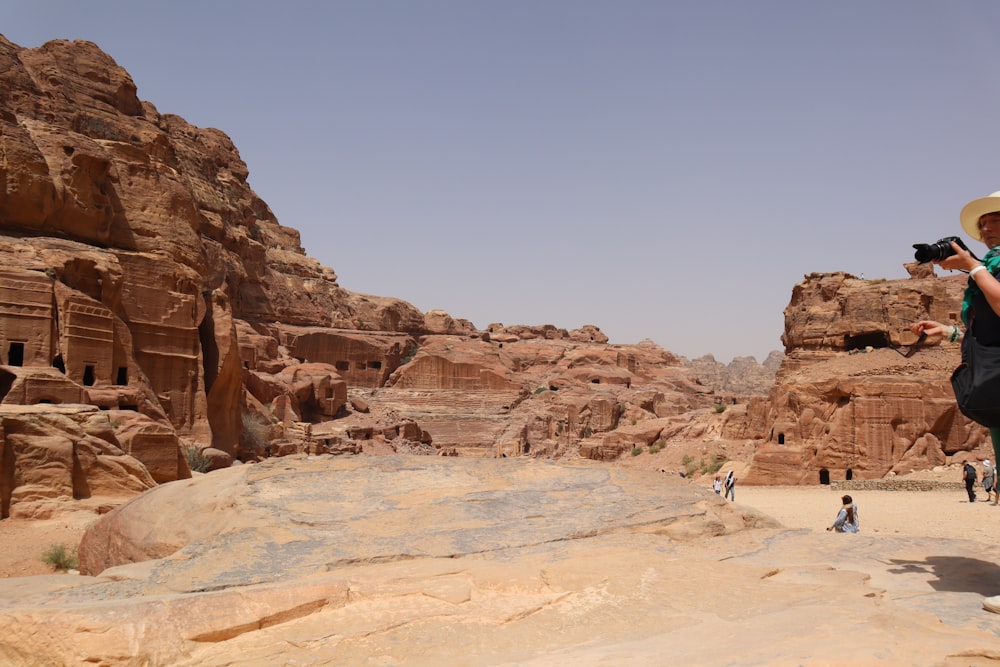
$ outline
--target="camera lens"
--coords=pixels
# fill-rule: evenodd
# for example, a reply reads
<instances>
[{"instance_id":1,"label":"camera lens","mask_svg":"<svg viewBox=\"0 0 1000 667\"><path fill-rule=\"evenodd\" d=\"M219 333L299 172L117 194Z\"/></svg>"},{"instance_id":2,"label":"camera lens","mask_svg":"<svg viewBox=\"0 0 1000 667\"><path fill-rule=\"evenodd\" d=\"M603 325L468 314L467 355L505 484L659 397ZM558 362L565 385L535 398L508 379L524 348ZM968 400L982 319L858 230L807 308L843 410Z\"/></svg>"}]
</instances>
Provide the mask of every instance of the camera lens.
<instances>
[{"instance_id":1,"label":"camera lens","mask_svg":"<svg viewBox=\"0 0 1000 667\"><path fill-rule=\"evenodd\" d=\"M944 239L932 244L912 244L916 251L914 257L918 262L923 263L942 260L955 254L954 250L951 246L951 239Z\"/></svg>"}]
</instances>

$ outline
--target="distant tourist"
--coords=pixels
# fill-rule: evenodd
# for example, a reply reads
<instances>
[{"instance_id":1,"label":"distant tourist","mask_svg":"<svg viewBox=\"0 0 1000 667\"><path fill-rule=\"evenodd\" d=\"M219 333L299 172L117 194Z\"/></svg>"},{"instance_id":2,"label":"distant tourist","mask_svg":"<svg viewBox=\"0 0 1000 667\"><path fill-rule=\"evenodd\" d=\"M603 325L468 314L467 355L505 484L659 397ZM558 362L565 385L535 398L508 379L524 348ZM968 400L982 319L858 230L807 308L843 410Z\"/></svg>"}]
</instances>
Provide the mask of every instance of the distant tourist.
<instances>
[{"instance_id":1,"label":"distant tourist","mask_svg":"<svg viewBox=\"0 0 1000 667\"><path fill-rule=\"evenodd\" d=\"M735 484L736 480L733 469L728 471L724 482L725 492L724 497L735 502Z\"/></svg>"},{"instance_id":2,"label":"distant tourist","mask_svg":"<svg viewBox=\"0 0 1000 667\"><path fill-rule=\"evenodd\" d=\"M850 494L842 497L842 505L833 524L826 529L828 531L833 531L841 533L859 533L859 511Z\"/></svg>"},{"instance_id":3,"label":"distant tourist","mask_svg":"<svg viewBox=\"0 0 1000 667\"><path fill-rule=\"evenodd\" d=\"M713 485L714 490L717 495L721 495L722 488L722 484L720 476L716 475L714 480Z\"/></svg>"},{"instance_id":4,"label":"distant tourist","mask_svg":"<svg viewBox=\"0 0 1000 667\"><path fill-rule=\"evenodd\" d=\"M964 481L970 503L975 502L976 499L975 484L977 480L977 473L976 468L967 460L963 466L962 479Z\"/></svg>"},{"instance_id":5,"label":"distant tourist","mask_svg":"<svg viewBox=\"0 0 1000 667\"><path fill-rule=\"evenodd\" d=\"M991 494L993 498L993 504L997 505L996 480L996 470L991 464L990 459L985 459L983 462L982 485L987 494L987 502L990 502Z\"/></svg>"}]
</instances>

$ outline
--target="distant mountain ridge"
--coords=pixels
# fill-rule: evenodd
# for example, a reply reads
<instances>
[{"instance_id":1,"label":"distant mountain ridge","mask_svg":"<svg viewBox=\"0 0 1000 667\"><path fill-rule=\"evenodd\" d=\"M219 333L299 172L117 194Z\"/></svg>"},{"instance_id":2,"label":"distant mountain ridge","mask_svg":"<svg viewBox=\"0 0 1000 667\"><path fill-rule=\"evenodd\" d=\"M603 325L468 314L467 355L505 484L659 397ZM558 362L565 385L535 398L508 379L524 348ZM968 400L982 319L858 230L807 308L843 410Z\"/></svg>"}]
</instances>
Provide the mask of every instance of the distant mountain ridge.
<instances>
[{"instance_id":1,"label":"distant mountain ridge","mask_svg":"<svg viewBox=\"0 0 1000 667\"><path fill-rule=\"evenodd\" d=\"M684 365L695 372L702 383L723 394L746 395L767 395L774 383L775 377L785 357L782 351L772 350L762 364L758 363L753 356L734 357L728 365L718 362L711 353L691 360L682 357Z\"/></svg>"}]
</instances>

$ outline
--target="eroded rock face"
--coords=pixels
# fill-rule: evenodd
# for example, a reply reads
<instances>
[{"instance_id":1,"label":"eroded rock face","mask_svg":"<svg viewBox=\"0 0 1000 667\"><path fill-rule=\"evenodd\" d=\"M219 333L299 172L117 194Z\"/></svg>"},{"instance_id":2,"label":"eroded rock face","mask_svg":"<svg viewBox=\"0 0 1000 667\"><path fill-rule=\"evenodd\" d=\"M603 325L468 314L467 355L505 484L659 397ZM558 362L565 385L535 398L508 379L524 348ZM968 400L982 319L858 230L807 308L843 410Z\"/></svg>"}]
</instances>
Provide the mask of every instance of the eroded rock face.
<instances>
[{"instance_id":1,"label":"eroded rock face","mask_svg":"<svg viewBox=\"0 0 1000 667\"><path fill-rule=\"evenodd\" d=\"M126 498L157 485L142 459L146 458L151 468L172 479L182 476L176 457L171 470L168 462L159 466L155 465L155 457L166 451L176 451L176 437L172 431L166 436L172 439L169 443L157 442L157 453L149 456L142 449L149 436L136 433L124 442L118 441L109 414L91 406L57 406L49 405L21 406L1 405L0 410L0 442L3 459L0 468L0 517L36 518L45 514L50 501L81 499L95 496ZM156 424L136 415L133 420L155 428ZM141 432L142 426L136 424L133 430Z\"/></svg>"},{"instance_id":2,"label":"eroded rock face","mask_svg":"<svg viewBox=\"0 0 1000 667\"><path fill-rule=\"evenodd\" d=\"M332 335L303 333L295 327L424 333L468 331L469 323L444 316L427 317L401 300L348 293L337 285L335 273L304 254L297 231L282 226L247 184L248 170L229 138L218 130L197 128L140 100L131 77L93 43L56 40L36 49L24 49L0 38L0 248L0 392L2 403L78 403L136 411L171 428L182 441L199 448L211 447L243 457L241 414L264 407L243 397L248 369L291 381L282 390L288 415L331 416L346 399L338 371L326 373L329 385L313 382L317 394L303 399L298 372L282 376L285 368L305 361L350 364L343 380L374 387L383 382L411 341L330 353ZM177 450L157 456L162 461L176 459ZM163 480L169 466L157 465L157 478Z\"/></svg>"},{"instance_id":3,"label":"eroded rock face","mask_svg":"<svg viewBox=\"0 0 1000 667\"><path fill-rule=\"evenodd\" d=\"M728 365L717 362L713 355L707 355L685 362L696 374L703 384L713 387L722 396L729 395L743 397L754 395L767 395L774 383L775 376L784 358L783 352L775 350L771 352L763 362L759 363L752 357L735 357Z\"/></svg>"},{"instance_id":4,"label":"eroded rock face","mask_svg":"<svg viewBox=\"0 0 1000 667\"><path fill-rule=\"evenodd\" d=\"M596 327L570 332L552 327L503 327L494 323L480 340L444 336L424 337L414 358L394 372L387 384L369 397L368 402L415 420L430 432L437 446L455 448L459 454L485 456L581 456L606 460L616 458L624 451L657 441L658 432L639 440L631 433L615 433L622 426L710 407L716 398L678 358L651 342L635 345L609 345Z\"/></svg>"},{"instance_id":5,"label":"eroded rock face","mask_svg":"<svg viewBox=\"0 0 1000 667\"><path fill-rule=\"evenodd\" d=\"M966 419L957 409L949 379L960 358L958 343L923 348L907 359L892 348L915 343L908 324L924 319L958 324L965 277L936 277L933 272L917 271L908 280L864 281L843 273L809 275L794 291L785 315L786 356L768 399L751 402L743 432L759 442L745 482L761 484L810 484L848 479L871 479L928 468L951 461L955 455L989 458L992 450L986 430Z\"/></svg>"},{"instance_id":6,"label":"eroded rock face","mask_svg":"<svg viewBox=\"0 0 1000 667\"><path fill-rule=\"evenodd\" d=\"M482 456L587 457L606 460L663 442L762 441L757 480L797 465L866 475L937 460L953 450L978 446L976 430L943 429L947 416L925 401L930 430L912 422L917 400L895 381L878 384L868 375L833 389L793 377L795 370L841 352L905 343L904 324L923 316L953 318L955 285L917 271L915 280L877 283L842 274L814 275L796 289L786 314L784 384L767 399L746 397L760 392L776 361L735 360L724 373L706 361L695 369L653 343L612 345L596 325L569 331L550 325L489 325L483 330L441 311L422 312L397 299L352 293L339 287L335 273L306 255L295 230L282 226L247 184L248 170L229 138L218 130L197 128L142 101L129 75L92 43L59 41L26 50L0 38L0 172L5 182L0 204L0 404L85 404L139 415L163 428L115 432L121 441L134 442L157 482L184 477L183 448L214 449L239 462L299 452L417 451ZM856 412L827 429L827 420L845 404ZM901 399L888 412L878 398L898 391ZM723 419L703 420L704 411L729 408ZM812 453L794 454L781 439L794 441ZM887 413L890 427L853 427L849 423L876 424ZM771 442L782 448L765 464Z\"/></svg>"}]
</instances>

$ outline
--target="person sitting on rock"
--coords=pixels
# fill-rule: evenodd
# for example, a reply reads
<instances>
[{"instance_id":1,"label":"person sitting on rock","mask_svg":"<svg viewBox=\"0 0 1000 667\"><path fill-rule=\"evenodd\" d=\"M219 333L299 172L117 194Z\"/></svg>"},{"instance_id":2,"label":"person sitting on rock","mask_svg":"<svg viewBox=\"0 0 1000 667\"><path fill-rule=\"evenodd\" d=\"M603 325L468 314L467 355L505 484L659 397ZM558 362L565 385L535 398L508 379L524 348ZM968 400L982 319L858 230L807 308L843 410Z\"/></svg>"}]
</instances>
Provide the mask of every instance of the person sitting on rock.
<instances>
[{"instance_id":1,"label":"person sitting on rock","mask_svg":"<svg viewBox=\"0 0 1000 667\"><path fill-rule=\"evenodd\" d=\"M858 508L849 494L842 497L842 506L833 524L826 531L834 531L842 533L859 533L860 529Z\"/></svg>"}]
</instances>

